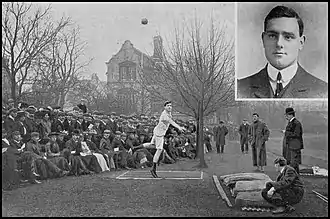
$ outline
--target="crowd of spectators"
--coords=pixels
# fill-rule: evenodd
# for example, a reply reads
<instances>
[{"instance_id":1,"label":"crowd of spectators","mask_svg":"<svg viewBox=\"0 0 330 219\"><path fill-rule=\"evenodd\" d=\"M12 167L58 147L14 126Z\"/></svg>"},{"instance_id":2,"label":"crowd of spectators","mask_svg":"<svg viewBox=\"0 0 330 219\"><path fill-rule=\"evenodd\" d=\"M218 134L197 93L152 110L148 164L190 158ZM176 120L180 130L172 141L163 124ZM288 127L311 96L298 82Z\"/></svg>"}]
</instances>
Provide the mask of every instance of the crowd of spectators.
<instances>
[{"instance_id":1,"label":"crowd of spectators","mask_svg":"<svg viewBox=\"0 0 330 219\"><path fill-rule=\"evenodd\" d=\"M3 105L2 110L2 181L3 189L17 188L22 183L42 183L42 180L63 177L72 175L77 176L87 174L95 174L107 171L115 171L125 169L132 169L152 167L152 159L156 149L145 143L150 142L153 134L153 129L159 121L155 116L137 115L128 116L111 113L106 114L97 112L89 112L84 104L79 104L67 113L59 107L47 107L37 108L25 103L20 103L16 109L11 100L7 105ZM182 158L194 159L196 152L196 126L190 121L175 120L188 131L182 134L171 125L165 136L164 149L160 159L160 163L173 163Z\"/></svg>"}]
</instances>

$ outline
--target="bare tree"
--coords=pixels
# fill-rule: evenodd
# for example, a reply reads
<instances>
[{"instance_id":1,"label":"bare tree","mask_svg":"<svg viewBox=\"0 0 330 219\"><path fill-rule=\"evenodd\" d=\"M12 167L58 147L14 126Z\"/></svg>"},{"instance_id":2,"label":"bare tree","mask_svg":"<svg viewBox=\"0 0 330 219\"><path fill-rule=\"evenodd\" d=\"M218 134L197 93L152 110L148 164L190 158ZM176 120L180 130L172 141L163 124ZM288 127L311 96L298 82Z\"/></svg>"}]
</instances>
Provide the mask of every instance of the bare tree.
<instances>
[{"instance_id":1,"label":"bare tree","mask_svg":"<svg viewBox=\"0 0 330 219\"><path fill-rule=\"evenodd\" d=\"M9 62L6 72L8 73L8 77L11 83L11 97L17 105L17 98L19 98L23 90L23 86L31 75L30 69L35 63L35 59L49 44L65 26L69 25L69 19L63 17L57 22L53 22L50 13L50 6L44 9L40 7L35 7L32 4L8 2L10 3L2 3L3 10L2 11L2 57L8 58Z\"/></svg>"},{"instance_id":2,"label":"bare tree","mask_svg":"<svg viewBox=\"0 0 330 219\"><path fill-rule=\"evenodd\" d=\"M160 51L162 54L162 60L157 60L154 64L154 71L152 75L148 74L141 74L141 83L153 97L159 100L171 99L174 103L175 109L180 112L195 118L197 123L197 142L198 156L200 159L200 167L207 167L204 159L203 140L203 122L205 117L217 111L218 108L224 108L232 106L234 102L234 64L233 41L226 40L226 28L211 20L206 36L201 33L202 24L196 16L189 26L185 25L181 28L175 28L175 38L168 50Z\"/></svg>"},{"instance_id":3,"label":"bare tree","mask_svg":"<svg viewBox=\"0 0 330 219\"><path fill-rule=\"evenodd\" d=\"M113 109L117 107L117 100L115 96L111 90L106 84L99 80L99 79L96 74L93 74L91 80L80 80L80 83L77 84L73 90L68 96L68 99L73 101L76 104L80 99L84 99L87 101L88 105L88 109L93 110L108 112Z\"/></svg>"}]
</instances>

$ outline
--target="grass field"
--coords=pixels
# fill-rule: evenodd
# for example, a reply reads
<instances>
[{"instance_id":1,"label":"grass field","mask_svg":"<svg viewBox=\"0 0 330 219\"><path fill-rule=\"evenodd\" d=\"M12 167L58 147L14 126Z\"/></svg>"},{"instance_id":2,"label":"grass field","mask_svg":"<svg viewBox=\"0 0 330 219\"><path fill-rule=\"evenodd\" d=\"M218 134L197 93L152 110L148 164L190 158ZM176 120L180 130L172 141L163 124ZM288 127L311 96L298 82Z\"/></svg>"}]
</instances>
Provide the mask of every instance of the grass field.
<instances>
[{"instance_id":1,"label":"grass field","mask_svg":"<svg viewBox=\"0 0 330 219\"><path fill-rule=\"evenodd\" d=\"M228 208L219 196L212 180L212 175L218 176L233 173L253 171L251 154L241 154L238 142L228 142L225 148L225 154L219 155L213 152L206 154L205 158L209 168L203 169L203 180L125 180L115 179L124 171L120 171L77 177L68 177L44 181L39 185L31 185L11 191L2 192L2 204L7 211L9 216L41 216L45 217L52 216L167 216L189 216L249 217L274 216L270 213L246 212L235 209ZM306 192L303 201L295 206L296 210L293 214L280 216L300 216L323 217L328 216L328 205L313 194L313 189L327 196L328 192L328 179L303 177L303 181L306 187ZM267 159L268 164L265 171L274 181L277 175L274 169L272 162L277 155L272 152L272 148L277 148L278 139L274 138L267 143L268 150ZM161 165L158 170L195 170L196 161L185 159L174 164ZM316 145L317 138L311 137L309 141ZM319 149L323 146L314 146ZM314 148L306 145L310 149Z\"/></svg>"}]
</instances>

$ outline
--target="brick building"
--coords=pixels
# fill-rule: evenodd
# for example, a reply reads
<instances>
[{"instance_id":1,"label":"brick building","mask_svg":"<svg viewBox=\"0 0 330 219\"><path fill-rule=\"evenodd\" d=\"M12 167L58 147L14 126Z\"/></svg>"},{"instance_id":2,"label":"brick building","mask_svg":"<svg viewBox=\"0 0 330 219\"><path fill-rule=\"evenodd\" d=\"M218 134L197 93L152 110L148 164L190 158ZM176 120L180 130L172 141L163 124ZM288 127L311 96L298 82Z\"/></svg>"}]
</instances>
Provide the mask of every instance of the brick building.
<instances>
[{"instance_id":1,"label":"brick building","mask_svg":"<svg viewBox=\"0 0 330 219\"><path fill-rule=\"evenodd\" d=\"M145 114L149 115L162 109L162 105L154 102L149 96L147 92L138 82L142 74L153 74L152 62L162 59L163 42L161 36L155 36L153 39L154 51L153 55L149 56L133 46L133 44L128 40L125 41L119 51L106 63L107 67L107 84L117 97L121 106L121 111L116 113L131 114L135 113L138 114Z\"/></svg>"}]
</instances>

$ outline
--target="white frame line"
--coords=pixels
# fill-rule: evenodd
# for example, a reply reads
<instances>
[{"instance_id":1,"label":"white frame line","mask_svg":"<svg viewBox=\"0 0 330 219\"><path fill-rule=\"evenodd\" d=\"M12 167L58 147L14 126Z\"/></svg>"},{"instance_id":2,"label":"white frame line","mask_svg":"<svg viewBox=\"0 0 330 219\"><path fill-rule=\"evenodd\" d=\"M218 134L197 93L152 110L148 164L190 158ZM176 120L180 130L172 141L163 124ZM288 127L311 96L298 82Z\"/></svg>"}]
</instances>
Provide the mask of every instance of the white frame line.
<instances>
[{"instance_id":1,"label":"white frame line","mask_svg":"<svg viewBox=\"0 0 330 219\"><path fill-rule=\"evenodd\" d=\"M202 178L141 178L125 177L121 177L116 179L128 179L141 180L156 179L154 180L165 179L169 179L184 180L189 180L196 179L194 180L199 180Z\"/></svg>"},{"instance_id":2,"label":"white frame line","mask_svg":"<svg viewBox=\"0 0 330 219\"><path fill-rule=\"evenodd\" d=\"M123 176L127 173L131 171L127 171L122 174L116 177L116 179L118 179L122 176Z\"/></svg>"}]
</instances>

